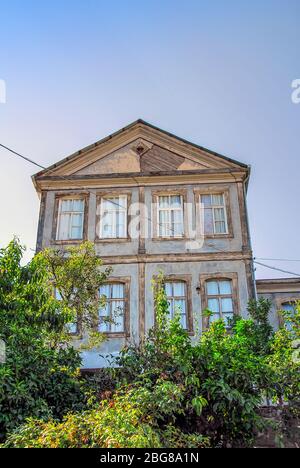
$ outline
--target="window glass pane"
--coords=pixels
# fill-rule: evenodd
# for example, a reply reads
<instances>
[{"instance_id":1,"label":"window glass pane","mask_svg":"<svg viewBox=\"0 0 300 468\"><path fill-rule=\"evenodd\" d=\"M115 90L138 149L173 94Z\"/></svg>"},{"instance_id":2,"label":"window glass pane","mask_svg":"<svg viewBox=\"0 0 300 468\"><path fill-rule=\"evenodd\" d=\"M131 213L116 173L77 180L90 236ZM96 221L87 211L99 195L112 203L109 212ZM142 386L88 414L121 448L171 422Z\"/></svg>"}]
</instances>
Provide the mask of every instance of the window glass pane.
<instances>
[{"instance_id":1,"label":"window glass pane","mask_svg":"<svg viewBox=\"0 0 300 468\"><path fill-rule=\"evenodd\" d=\"M118 212L116 221L117 225L116 227L117 237L126 237L125 235L125 231L126 213L124 212Z\"/></svg>"},{"instance_id":2,"label":"window glass pane","mask_svg":"<svg viewBox=\"0 0 300 468\"><path fill-rule=\"evenodd\" d=\"M68 200L61 200L61 211L64 212L68 211L72 211L72 200L66 199Z\"/></svg>"},{"instance_id":3,"label":"window glass pane","mask_svg":"<svg viewBox=\"0 0 300 468\"><path fill-rule=\"evenodd\" d=\"M220 315L218 314L212 314L209 319L209 323L212 323L218 320L220 320Z\"/></svg>"},{"instance_id":4,"label":"window glass pane","mask_svg":"<svg viewBox=\"0 0 300 468\"><path fill-rule=\"evenodd\" d=\"M122 284L117 283L112 285L112 298L123 298L124 296L124 285Z\"/></svg>"},{"instance_id":5,"label":"window glass pane","mask_svg":"<svg viewBox=\"0 0 300 468\"><path fill-rule=\"evenodd\" d=\"M120 204L120 209L126 210L127 206L127 197L125 196L120 196L118 200L119 206Z\"/></svg>"},{"instance_id":6,"label":"window glass pane","mask_svg":"<svg viewBox=\"0 0 300 468\"><path fill-rule=\"evenodd\" d=\"M231 324L233 317L233 313L225 313L227 314L223 314L223 319L225 323L226 326L231 326Z\"/></svg>"},{"instance_id":7,"label":"window glass pane","mask_svg":"<svg viewBox=\"0 0 300 468\"><path fill-rule=\"evenodd\" d=\"M176 282L178 283L173 283L173 292L174 296L185 296L185 283L183 282Z\"/></svg>"},{"instance_id":8,"label":"window glass pane","mask_svg":"<svg viewBox=\"0 0 300 468\"><path fill-rule=\"evenodd\" d=\"M212 234L214 233L214 229L213 214L212 209L205 209L204 212L204 233L207 234Z\"/></svg>"},{"instance_id":9,"label":"window glass pane","mask_svg":"<svg viewBox=\"0 0 300 468\"><path fill-rule=\"evenodd\" d=\"M173 288L172 287L172 283L165 283L165 290L167 297L171 297L172 296L172 292Z\"/></svg>"},{"instance_id":10,"label":"window glass pane","mask_svg":"<svg viewBox=\"0 0 300 468\"><path fill-rule=\"evenodd\" d=\"M213 195L212 196L212 203L214 206L218 205L222 205L224 204L223 195L221 194L215 194Z\"/></svg>"},{"instance_id":11,"label":"window glass pane","mask_svg":"<svg viewBox=\"0 0 300 468\"><path fill-rule=\"evenodd\" d=\"M208 299L208 309L212 312L219 313L219 300L217 299Z\"/></svg>"},{"instance_id":12,"label":"window glass pane","mask_svg":"<svg viewBox=\"0 0 300 468\"><path fill-rule=\"evenodd\" d=\"M174 311L175 313L184 314L186 313L185 306L185 299L176 299L174 302Z\"/></svg>"},{"instance_id":13,"label":"window glass pane","mask_svg":"<svg viewBox=\"0 0 300 468\"><path fill-rule=\"evenodd\" d=\"M232 299L230 298L222 298L221 301L222 312L224 313L233 312L233 306Z\"/></svg>"},{"instance_id":14,"label":"window glass pane","mask_svg":"<svg viewBox=\"0 0 300 468\"><path fill-rule=\"evenodd\" d=\"M113 316L113 323L111 323L111 332L116 333L120 332L119 333L124 331L124 317L123 315L119 313L118 315Z\"/></svg>"},{"instance_id":15,"label":"window glass pane","mask_svg":"<svg viewBox=\"0 0 300 468\"><path fill-rule=\"evenodd\" d=\"M159 207L162 208L168 208L169 206L169 197L167 196L160 196L159 199Z\"/></svg>"},{"instance_id":16,"label":"window glass pane","mask_svg":"<svg viewBox=\"0 0 300 468\"><path fill-rule=\"evenodd\" d=\"M187 326L187 319L186 315L181 315L181 326L185 329L189 328Z\"/></svg>"},{"instance_id":17,"label":"window glass pane","mask_svg":"<svg viewBox=\"0 0 300 468\"><path fill-rule=\"evenodd\" d=\"M107 321L106 321L101 317L100 316L99 325L99 331L103 333L105 333L109 332L110 323Z\"/></svg>"},{"instance_id":18,"label":"window glass pane","mask_svg":"<svg viewBox=\"0 0 300 468\"><path fill-rule=\"evenodd\" d=\"M69 230L70 216L72 215L66 214L61 214L59 218L59 223L58 240L68 240L69 238Z\"/></svg>"},{"instance_id":19,"label":"window glass pane","mask_svg":"<svg viewBox=\"0 0 300 468\"><path fill-rule=\"evenodd\" d=\"M169 215L171 214L167 211L160 211L159 214L159 230L160 236L165 237L170 236Z\"/></svg>"},{"instance_id":20,"label":"window glass pane","mask_svg":"<svg viewBox=\"0 0 300 468\"><path fill-rule=\"evenodd\" d=\"M84 200L80 199L74 199L73 202L73 211L77 211L82 212L84 209Z\"/></svg>"},{"instance_id":21,"label":"window glass pane","mask_svg":"<svg viewBox=\"0 0 300 468\"><path fill-rule=\"evenodd\" d=\"M219 281L219 290L221 295L230 295L232 292L231 285L231 281L226 280L224 281Z\"/></svg>"},{"instance_id":22,"label":"window glass pane","mask_svg":"<svg viewBox=\"0 0 300 468\"><path fill-rule=\"evenodd\" d=\"M170 197L171 199L170 198L171 207L174 208L180 208L182 204L182 202L181 204L182 199L180 195L174 195Z\"/></svg>"},{"instance_id":23,"label":"window glass pane","mask_svg":"<svg viewBox=\"0 0 300 468\"><path fill-rule=\"evenodd\" d=\"M218 282L216 281L207 281L206 285L207 289L207 294L210 295L218 295L219 291L218 286Z\"/></svg>"},{"instance_id":24,"label":"window glass pane","mask_svg":"<svg viewBox=\"0 0 300 468\"><path fill-rule=\"evenodd\" d=\"M104 284L106 285L102 285L99 290L100 296L107 296L105 297L110 298L110 285L108 284Z\"/></svg>"},{"instance_id":25,"label":"window glass pane","mask_svg":"<svg viewBox=\"0 0 300 468\"><path fill-rule=\"evenodd\" d=\"M226 224L225 222L221 222L217 221L216 223L215 221L215 233L218 234L226 234L227 230L226 232Z\"/></svg>"},{"instance_id":26,"label":"window glass pane","mask_svg":"<svg viewBox=\"0 0 300 468\"><path fill-rule=\"evenodd\" d=\"M205 205L205 207L207 207L211 206L211 195L201 195L201 203Z\"/></svg>"},{"instance_id":27,"label":"window glass pane","mask_svg":"<svg viewBox=\"0 0 300 468\"><path fill-rule=\"evenodd\" d=\"M294 311L294 306L290 303L285 303L282 305L282 309L286 311Z\"/></svg>"},{"instance_id":28,"label":"window glass pane","mask_svg":"<svg viewBox=\"0 0 300 468\"><path fill-rule=\"evenodd\" d=\"M82 237L82 228L80 227L72 227L71 232L70 238L73 239L81 239Z\"/></svg>"},{"instance_id":29,"label":"window glass pane","mask_svg":"<svg viewBox=\"0 0 300 468\"><path fill-rule=\"evenodd\" d=\"M214 208L214 213L215 221L223 221L223 222L225 221L225 217L224 208Z\"/></svg>"},{"instance_id":30,"label":"window glass pane","mask_svg":"<svg viewBox=\"0 0 300 468\"><path fill-rule=\"evenodd\" d=\"M114 211L119 210L119 199L117 198L106 198L108 199L104 199L104 209L110 211Z\"/></svg>"},{"instance_id":31,"label":"window glass pane","mask_svg":"<svg viewBox=\"0 0 300 468\"><path fill-rule=\"evenodd\" d=\"M71 334L75 334L77 331L77 324L75 323L68 323L66 326L67 332Z\"/></svg>"}]
</instances>

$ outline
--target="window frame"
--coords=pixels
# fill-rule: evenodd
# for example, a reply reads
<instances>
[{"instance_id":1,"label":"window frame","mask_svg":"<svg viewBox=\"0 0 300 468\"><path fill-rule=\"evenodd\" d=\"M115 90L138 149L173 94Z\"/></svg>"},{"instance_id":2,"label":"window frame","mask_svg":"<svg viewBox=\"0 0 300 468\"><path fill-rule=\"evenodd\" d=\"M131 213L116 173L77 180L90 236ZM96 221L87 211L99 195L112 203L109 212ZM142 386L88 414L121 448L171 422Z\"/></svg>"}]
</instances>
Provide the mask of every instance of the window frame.
<instances>
[{"instance_id":1,"label":"window frame","mask_svg":"<svg viewBox=\"0 0 300 468\"><path fill-rule=\"evenodd\" d=\"M229 186L220 186L215 184L207 187L199 188L194 189L194 196L196 211L196 231L199 237L204 233L204 238L208 239L221 238L234 238L233 229L232 218L231 214L230 191ZM201 195L223 195L224 203L223 207L225 215L225 221L227 229L227 233L217 233L205 234L204 225L202 231L201 212ZM212 208L213 214L213 227L215 232L214 210ZM205 208L204 210L203 222L205 222L204 218L205 214Z\"/></svg>"},{"instance_id":2,"label":"window frame","mask_svg":"<svg viewBox=\"0 0 300 468\"><path fill-rule=\"evenodd\" d=\"M98 192L96 198L96 211L95 242L100 243L106 243L129 242L132 240L130 236L129 228L131 219L130 213L130 209L132 194L131 192L117 191L106 191L104 192ZM102 200L105 199L114 198L117 197L126 197L126 213L125 218L126 226L125 231L126 237L101 237L102 231Z\"/></svg>"},{"instance_id":3,"label":"window frame","mask_svg":"<svg viewBox=\"0 0 300 468\"><path fill-rule=\"evenodd\" d=\"M281 312L283 309L283 305L287 303L291 304L292 303L298 302L300 301L300 297L294 296L289 296L283 297L285 296L279 296L281 297L276 297L276 310L278 318L279 328L283 328L285 325L285 321L283 316Z\"/></svg>"},{"instance_id":4,"label":"window frame","mask_svg":"<svg viewBox=\"0 0 300 468\"><path fill-rule=\"evenodd\" d=\"M194 327L192 309L192 275L187 274L185 275L168 275L164 276L164 283L178 283L180 282L185 283L186 301L186 314L187 326L186 330L190 336L194 335ZM156 322L156 312L154 309L154 322ZM153 278L154 282L159 278L155 275Z\"/></svg>"},{"instance_id":5,"label":"window frame","mask_svg":"<svg viewBox=\"0 0 300 468\"><path fill-rule=\"evenodd\" d=\"M175 241L186 240L187 238L188 227L185 206L187 202L187 190L180 188L174 188L166 190L152 190L152 224L151 222L152 239L154 241ZM160 208L159 205L159 198L165 196L180 196L182 201L182 212L183 234L180 236L160 236L159 224L160 226L159 217Z\"/></svg>"},{"instance_id":6,"label":"window frame","mask_svg":"<svg viewBox=\"0 0 300 468\"><path fill-rule=\"evenodd\" d=\"M103 332L99 330L100 320L100 306L98 311L97 330L101 333L110 338L126 338L130 337L130 291L131 277L110 277L102 284L104 285L123 284L124 288L124 330L121 332ZM100 300L100 291L98 291L99 298Z\"/></svg>"},{"instance_id":7,"label":"window frame","mask_svg":"<svg viewBox=\"0 0 300 468\"><path fill-rule=\"evenodd\" d=\"M76 330L73 332L71 332L67 331L67 334L72 337L78 339L82 339L82 325L80 321L77 316L77 318L76 322L70 322L68 323L76 325ZM55 286L53 289L53 294L55 299L59 301L61 299L57 298L57 293L59 292ZM68 325L67 323L66 325Z\"/></svg>"},{"instance_id":8,"label":"window frame","mask_svg":"<svg viewBox=\"0 0 300 468\"><path fill-rule=\"evenodd\" d=\"M208 299L215 296L208 296L206 286L207 282L212 281L222 281L226 280L231 281L232 285L232 296L233 310L233 316L240 316L240 311L238 281L238 274L234 272L235 273L202 274L200 276L200 285L201 305L202 313L201 311L202 319L202 331L208 330L210 325L209 321L209 317L203 315L204 310L208 309ZM228 295L224 295L225 298L230 296ZM220 298L223 296L221 294Z\"/></svg>"},{"instance_id":9,"label":"window frame","mask_svg":"<svg viewBox=\"0 0 300 468\"><path fill-rule=\"evenodd\" d=\"M60 192L55 194L55 202L53 222L52 229L52 243L60 245L63 244L76 244L81 243L87 240L88 221L89 203L90 192L74 192L62 193ZM83 219L83 223L82 238L78 239L58 239L58 234L60 218L60 205L62 200L83 200L84 204Z\"/></svg>"}]
</instances>

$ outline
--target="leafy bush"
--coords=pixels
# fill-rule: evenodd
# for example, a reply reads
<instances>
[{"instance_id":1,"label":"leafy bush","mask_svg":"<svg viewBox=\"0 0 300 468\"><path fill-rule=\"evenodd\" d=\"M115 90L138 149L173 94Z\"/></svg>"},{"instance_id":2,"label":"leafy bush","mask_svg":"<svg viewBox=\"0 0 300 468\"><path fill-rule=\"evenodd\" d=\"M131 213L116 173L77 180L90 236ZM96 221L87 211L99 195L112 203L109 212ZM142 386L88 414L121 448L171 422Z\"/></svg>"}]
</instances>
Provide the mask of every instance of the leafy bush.
<instances>
[{"instance_id":1,"label":"leafy bush","mask_svg":"<svg viewBox=\"0 0 300 468\"><path fill-rule=\"evenodd\" d=\"M53 421L46 422L30 419L26 425L22 426L9 436L4 447L39 448L149 448L171 447L175 448L186 447L203 447L208 446L208 439L198 434L185 434L170 424L162 428L158 426L155 415L155 410L151 393L142 388L133 388L115 394L112 399L104 400L94 408L80 413L67 415L61 423ZM163 388L159 388L160 395L164 394ZM170 397L168 388L165 398ZM147 412L151 406L151 413Z\"/></svg>"},{"instance_id":2,"label":"leafy bush","mask_svg":"<svg viewBox=\"0 0 300 468\"><path fill-rule=\"evenodd\" d=\"M272 374L265 360L266 345L262 348L259 341L262 335L271 337L271 331L266 325L266 318L268 311L266 304L261 302L251 306L254 318L250 320L237 319L230 334L226 330L225 325L222 321L214 322L210 328L198 341L193 343L188 334L181 326L179 315L170 321L168 314L168 305L163 286L163 278L160 278L156 286L155 300L156 306L156 323L145 341L138 347L132 346L124 349L118 361L122 371L121 382L132 383L139 382L152 393L153 398L162 405L164 400L157 393L157 382L164 380L166 386L180 388L180 402L177 409L172 415L172 421L180 430L195 432L208 436L214 445L249 445L257 430L263 429L264 421L259 414L259 408L271 382ZM168 411L164 408L161 415L162 425L170 422Z\"/></svg>"},{"instance_id":3,"label":"leafy bush","mask_svg":"<svg viewBox=\"0 0 300 468\"><path fill-rule=\"evenodd\" d=\"M61 310L58 303L53 296L46 271L37 256L27 266L21 266L23 248L16 239L5 249L0 250L0 338L6 344L6 359L4 364L0 364L0 437L4 436L6 432L21 424L28 417L33 417L45 419L51 417L60 417L69 410L81 408L85 400L80 379L78 377L78 368L81 362L79 354L74 349L66 347L60 340L64 335L64 326L70 319L68 311Z\"/></svg>"}]
</instances>

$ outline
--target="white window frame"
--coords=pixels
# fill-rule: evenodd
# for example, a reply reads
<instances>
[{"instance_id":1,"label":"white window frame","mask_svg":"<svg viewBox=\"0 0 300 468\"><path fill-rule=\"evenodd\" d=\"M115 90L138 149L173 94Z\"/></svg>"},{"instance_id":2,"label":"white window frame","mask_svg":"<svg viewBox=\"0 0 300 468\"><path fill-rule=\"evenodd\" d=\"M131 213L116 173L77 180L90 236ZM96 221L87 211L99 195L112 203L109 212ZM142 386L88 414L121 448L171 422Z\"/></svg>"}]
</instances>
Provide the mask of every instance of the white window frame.
<instances>
[{"instance_id":1,"label":"white window frame","mask_svg":"<svg viewBox=\"0 0 300 468\"><path fill-rule=\"evenodd\" d=\"M58 211L57 219L56 240L59 241L70 241L83 240L85 218L86 200L82 197L76 197L63 197L59 198ZM73 202L78 200L83 202L83 209L80 211L66 211L62 212L62 205L64 201L71 201ZM72 220L74 215L82 215L81 236L74 238L72 236L72 228L77 227L72 224ZM62 216L69 216L68 225L68 235L65 239L60 237L60 232L61 220Z\"/></svg>"},{"instance_id":2,"label":"white window frame","mask_svg":"<svg viewBox=\"0 0 300 468\"><path fill-rule=\"evenodd\" d=\"M184 197L180 194L173 193L171 194L161 194L157 196L157 227L158 237L163 238L183 238L185 234L184 215ZM172 217L172 212L176 211L181 212L182 224L182 235L174 235L174 229L172 229L172 221L167 222L169 226L168 230L171 234L161 235L161 231L160 212L163 211L169 213L169 221ZM180 207L172 208L170 203L171 197L175 196L180 197L180 201L181 203ZM160 208L160 198L164 198L167 197L169 200L169 206L166 208Z\"/></svg>"},{"instance_id":3,"label":"white window frame","mask_svg":"<svg viewBox=\"0 0 300 468\"><path fill-rule=\"evenodd\" d=\"M128 224L127 220L128 214L128 199L127 195L114 195L110 196L102 196L100 199L100 214L99 239L123 239L128 237L127 231L128 229ZM104 201L109 200L115 199L116 198L125 200L125 205L126 206L122 207L119 201L119 206L116 206L117 209L107 211L113 214L112 235L110 236L105 236L103 231L104 223L104 212L107 212L104 207L105 206ZM124 236L117 235L117 213L122 212L124 213Z\"/></svg>"},{"instance_id":4,"label":"white window frame","mask_svg":"<svg viewBox=\"0 0 300 468\"><path fill-rule=\"evenodd\" d=\"M172 286L172 296L168 296L166 293L166 297L168 302L172 302L172 305L169 312L171 318L174 318L174 313L173 316L171 312L172 308L176 314L175 308L175 304L174 304L176 300L184 300L185 304L185 311L184 315L179 309L178 313L185 316L186 325L185 329L187 330L189 329L188 304L187 289L187 285L186 281L180 280L167 280L166 278L165 284L165 288L167 284ZM174 284L183 284L184 288L184 296L180 296L174 295Z\"/></svg>"},{"instance_id":5,"label":"white window frame","mask_svg":"<svg viewBox=\"0 0 300 468\"><path fill-rule=\"evenodd\" d=\"M228 219L225 193L216 193L213 192L209 193L201 193L199 196L199 200L201 208L202 206L203 212L203 220L204 224L203 229L204 235L217 235L215 236L222 235L228 235L229 233L228 223ZM216 232L216 224L215 215L215 209L223 209L224 213L225 231L223 232ZM210 210L212 211L213 223L213 232L209 233L205 232L205 214L206 210ZM218 204L212 204L212 197L214 196L222 196L223 200L223 204L222 205ZM202 202L202 197L204 197L205 196L210 196L211 200L211 205L207 207Z\"/></svg>"},{"instance_id":6,"label":"white window frame","mask_svg":"<svg viewBox=\"0 0 300 468\"><path fill-rule=\"evenodd\" d=\"M234 300L233 283L232 279L228 278L214 278L206 280L205 286L205 290L207 302L208 305L209 299L215 299L218 301L219 307L219 313L218 313L211 311L215 315L219 315L221 320L225 320L222 315L225 314L229 314L229 312L224 312L223 314L222 306L222 299L226 299L230 298L232 302L232 318L233 318L235 314L234 305ZM221 294L220 292L220 288L219 283L221 283L222 282L230 282L231 292L230 294ZM217 283L218 287L218 294L208 294L208 284L213 282ZM226 323L226 327L229 328L227 325ZM208 308L210 311L209 307Z\"/></svg>"},{"instance_id":7,"label":"white window frame","mask_svg":"<svg viewBox=\"0 0 300 468\"><path fill-rule=\"evenodd\" d=\"M109 282L104 284L104 286L108 286L110 291L109 297L105 299L105 305L108 306L108 315L101 315L101 311L102 307L99 308L99 321L98 330L105 334L124 334L126 330L126 326L125 322L126 318L126 305L127 307L126 300L127 302L126 293L126 284L120 281L120 282L115 281L113 282ZM112 311L112 303L116 301L123 303L123 330L113 331L112 332L111 328L113 324L108 321L107 323L108 327L108 331L101 331L101 318L106 317L111 320L114 320L114 311ZM123 289L123 297L121 298L116 297L112 297L112 289L114 285L122 285ZM99 290L100 294L101 287Z\"/></svg>"}]
</instances>

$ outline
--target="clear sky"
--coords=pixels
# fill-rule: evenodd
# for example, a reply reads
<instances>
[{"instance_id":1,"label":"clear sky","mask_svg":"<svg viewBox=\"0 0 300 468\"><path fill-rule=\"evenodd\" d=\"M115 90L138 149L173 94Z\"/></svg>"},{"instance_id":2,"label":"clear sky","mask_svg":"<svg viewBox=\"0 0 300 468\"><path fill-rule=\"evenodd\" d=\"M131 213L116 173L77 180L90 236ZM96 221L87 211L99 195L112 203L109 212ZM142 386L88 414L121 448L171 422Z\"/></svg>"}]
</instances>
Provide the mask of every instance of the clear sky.
<instances>
[{"instance_id":1,"label":"clear sky","mask_svg":"<svg viewBox=\"0 0 300 468\"><path fill-rule=\"evenodd\" d=\"M257 257L300 259L299 229L300 163L300 106L291 101L291 82L300 77L300 0L230 1L124 0L0 1L0 79L6 83L6 104L0 103L0 142L38 161L43 165L48 165L126 125L137 118L142 118L164 129L211 149L252 165L252 176L249 190L248 203L254 253ZM5 245L16 233L30 249L35 247L39 203L29 176L37 171L34 167L0 149L0 206L1 210L0 245ZM300 262L277 262L266 262L284 269L300 273ZM258 267L257 277L286 276Z\"/></svg>"}]
</instances>

